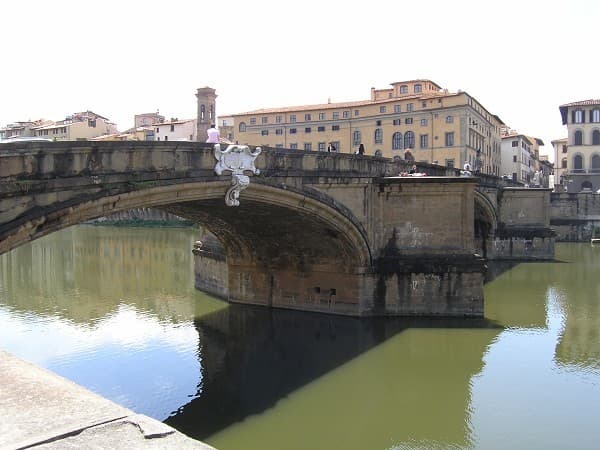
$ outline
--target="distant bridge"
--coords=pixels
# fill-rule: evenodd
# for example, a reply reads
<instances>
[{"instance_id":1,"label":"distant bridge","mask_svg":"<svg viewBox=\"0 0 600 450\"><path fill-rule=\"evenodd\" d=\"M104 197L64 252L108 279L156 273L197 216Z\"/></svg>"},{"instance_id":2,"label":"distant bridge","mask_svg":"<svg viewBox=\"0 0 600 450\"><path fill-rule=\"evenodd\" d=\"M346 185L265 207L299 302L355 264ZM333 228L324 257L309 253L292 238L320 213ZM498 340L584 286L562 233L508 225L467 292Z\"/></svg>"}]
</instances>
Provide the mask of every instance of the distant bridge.
<instances>
[{"instance_id":1,"label":"distant bridge","mask_svg":"<svg viewBox=\"0 0 600 450\"><path fill-rule=\"evenodd\" d=\"M223 270L216 274L207 254L198 252L196 264L200 287L236 302L355 315L386 314L409 314L475 316L483 315L483 280L485 258L552 259L554 240L549 224L549 189L506 188L498 177L458 177L455 169L423 165L427 177L398 177L406 168L406 161L355 155L264 148L254 163L261 173L250 177L250 185L239 195L239 206L226 206L225 194L233 183L228 170L217 176L213 148L207 144L191 142L83 142L15 143L0 145L0 253L65 227L124 210L147 207L160 209L200 223L217 237L224 250Z\"/></svg>"}]
</instances>

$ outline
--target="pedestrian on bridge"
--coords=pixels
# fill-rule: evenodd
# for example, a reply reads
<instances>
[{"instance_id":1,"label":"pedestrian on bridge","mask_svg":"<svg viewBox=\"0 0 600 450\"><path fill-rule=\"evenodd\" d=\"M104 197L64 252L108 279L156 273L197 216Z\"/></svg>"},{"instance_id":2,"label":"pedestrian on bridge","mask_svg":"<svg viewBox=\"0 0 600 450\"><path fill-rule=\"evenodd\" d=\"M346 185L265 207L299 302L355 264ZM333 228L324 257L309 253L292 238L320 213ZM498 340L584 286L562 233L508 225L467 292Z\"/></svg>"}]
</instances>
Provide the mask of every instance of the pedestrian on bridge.
<instances>
[{"instance_id":1,"label":"pedestrian on bridge","mask_svg":"<svg viewBox=\"0 0 600 450\"><path fill-rule=\"evenodd\" d=\"M208 138L206 141L207 143L218 144L219 142L219 133L214 124L211 124L209 129L208 127L207 132Z\"/></svg>"}]
</instances>

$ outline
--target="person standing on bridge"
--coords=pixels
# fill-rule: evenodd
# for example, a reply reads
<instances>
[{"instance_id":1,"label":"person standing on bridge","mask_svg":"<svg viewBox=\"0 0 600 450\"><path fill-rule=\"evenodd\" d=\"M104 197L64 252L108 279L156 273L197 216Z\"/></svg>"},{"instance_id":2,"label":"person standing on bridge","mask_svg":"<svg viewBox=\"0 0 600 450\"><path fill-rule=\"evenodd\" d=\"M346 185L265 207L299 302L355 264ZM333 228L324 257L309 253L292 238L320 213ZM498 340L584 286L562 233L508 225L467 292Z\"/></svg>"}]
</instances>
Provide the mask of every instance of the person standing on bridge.
<instances>
[{"instance_id":1,"label":"person standing on bridge","mask_svg":"<svg viewBox=\"0 0 600 450\"><path fill-rule=\"evenodd\" d=\"M211 143L215 144L219 143L219 133L214 124L210 124L212 125L207 130L208 139L206 141L207 143Z\"/></svg>"},{"instance_id":2,"label":"person standing on bridge","mask_svg":"<svg viewBox=\"0 0 600 450\"><path fill-rule=\"evenodd\" d=\"M362 154L363 156L365 152L365 148L363 144L364 143L360 143L358 150L358 154L362 156Z\"/></svg>"}]
</instances>

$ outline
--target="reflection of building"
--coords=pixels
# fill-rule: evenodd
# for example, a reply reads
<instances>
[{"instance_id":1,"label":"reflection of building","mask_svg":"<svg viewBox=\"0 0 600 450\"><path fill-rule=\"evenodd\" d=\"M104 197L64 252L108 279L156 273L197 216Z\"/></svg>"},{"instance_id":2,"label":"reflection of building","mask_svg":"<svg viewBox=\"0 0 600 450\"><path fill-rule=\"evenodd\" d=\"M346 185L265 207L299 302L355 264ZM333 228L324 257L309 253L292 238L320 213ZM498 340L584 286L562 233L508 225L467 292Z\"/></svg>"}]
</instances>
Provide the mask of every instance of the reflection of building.
<instances>
[{"instance_id":1,"label":"reflection of building","mask_svg":"<svg viewBox=\"0 0 600 450\"><path fill-rule=\"evenodd\" d=\"M568 185L569 192L578 192L584 190L597 191L600 187L600 100L585 100L566 104L559 106L563 125L567 126L568 135L566 145L556 141L552 141L555 148L555 164L560 167L560 175L557 182L563 185Z\"/></svg>"},{"instance_id":2,"label":"reflection of building","mask_svg":"<svg viewBox=\"0 0 600 450\"><path fill-rule=\"evenodd\" d=\"M388 157L403 156L406 149L410 149L416 161L435 163L453 167L462 167L467 160L473 168L479 151L482 172L496 175L500 175L500 128L503 122L481 105L476 99L465 92L450 93L430 80L423 79L392 83L391 88L383 89L371 88L371 98L367 100L265 109L230 115L233 120L233 140L246 144L314 151L326 151L329 143L333 143L337 152L355 153L362 142L366 148L366 154Z\"/></svg>"}]
</instances>

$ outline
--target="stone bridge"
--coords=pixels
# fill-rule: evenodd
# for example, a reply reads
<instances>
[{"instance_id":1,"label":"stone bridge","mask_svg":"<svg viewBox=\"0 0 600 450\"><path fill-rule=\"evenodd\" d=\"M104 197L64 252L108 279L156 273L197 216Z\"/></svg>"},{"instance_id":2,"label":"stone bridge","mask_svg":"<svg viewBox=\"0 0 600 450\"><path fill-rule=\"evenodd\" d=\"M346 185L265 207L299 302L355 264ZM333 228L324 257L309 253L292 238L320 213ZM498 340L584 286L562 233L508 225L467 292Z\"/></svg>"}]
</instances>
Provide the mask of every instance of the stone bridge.
<instances>
[{"instance_id":1,"label":"stone bridge","mask_svg":"<svg viewBox=\"0 0 600 450\"><path fill-rule=\"evenodd\" d=\"M226 206L224 197L232 182L230 173L216 174L213 148L207 144L186 142L30 142L5 144L0 147L0 254L62 228L121 211L146 207L157 208L197 222L217 238L222 252L196 249L197 287L235 302L354 315L408 315L482 316L483 312L483 281L486 258L552 259L554 242L549 225L549 190L508 187L495 177L459 177L454 169L423 165L427 177L399 177L407 162L367 156L264 149L255 162L260 171L241 194L239 207Z\"/></svg>"}]
</instances>

